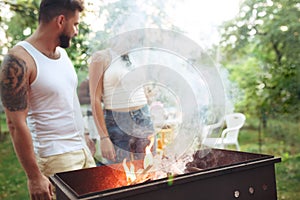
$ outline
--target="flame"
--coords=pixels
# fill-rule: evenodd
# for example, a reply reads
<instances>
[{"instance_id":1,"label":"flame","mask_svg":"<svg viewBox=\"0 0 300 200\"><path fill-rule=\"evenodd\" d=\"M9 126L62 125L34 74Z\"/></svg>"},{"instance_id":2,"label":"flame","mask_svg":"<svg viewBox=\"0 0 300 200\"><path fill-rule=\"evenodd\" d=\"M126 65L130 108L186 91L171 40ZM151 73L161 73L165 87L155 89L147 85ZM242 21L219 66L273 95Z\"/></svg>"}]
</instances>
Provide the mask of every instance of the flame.
<instances>
[{"instance_id":1,"label":"flame","mask_svg":"<svg viewBox=\"0 0 300 200\"><path fill-rule=\"evenodd\" d=\"M146 153L144 158L143 167L145 169L139 169L136 173L135 171L135 167L133 163L131 162L130 161L130 166L129 168L126 162L126 159L123 160L123 166L126 176L127 183L128 185L133 184L144 181L145 180L148 178L147 172L150 170L154 162L154 158L152 154L151 149L154 143L154 138L152 137L148 139L150 139L150 143L145 149L145 153Z\"/></svg>"},{"instance_id":2,"label":"flame","mask_svg":"<svg viewBox=\"0 0 300 200\"><path fill-rule=\"evenodd\" d=\"M126 175L127 183L129 184L135 181L136 179L135 169L134 165L130 162L130 168L128 167L126 161L126 157L123 161L123 167Z\"/></svg>"},{"instance_id":3,"label":"flame","mask_svg":"<svg viewBox=\"0 0 300 200\"><path fill-rule=\"evenodd\" d=\"M145 149L145 154L146 152L143 165L143 166L145 170L148 166L153 165L154 159L152 154L151 149L154 143L154 138L152 137L150 138L148 139L150 139L150 143Z\"/></svg>"}]
</instances>

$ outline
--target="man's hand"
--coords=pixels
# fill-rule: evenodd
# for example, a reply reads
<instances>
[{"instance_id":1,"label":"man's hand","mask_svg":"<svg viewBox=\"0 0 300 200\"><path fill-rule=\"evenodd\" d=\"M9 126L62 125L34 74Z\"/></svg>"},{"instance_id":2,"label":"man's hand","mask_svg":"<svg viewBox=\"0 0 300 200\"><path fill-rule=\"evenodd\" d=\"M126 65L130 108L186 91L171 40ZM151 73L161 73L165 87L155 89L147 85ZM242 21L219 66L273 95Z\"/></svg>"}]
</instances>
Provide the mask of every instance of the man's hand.
<instances>
[{"instance_id":1,"label":"man's hand","mask_svg":"<svg viewBox=\"0 0 300 200\"><path fill-rule=\"evenodd\" d=\"M89 135L85 135L85 139L88 147L93 157L96 151L96 149L94 141L90 139Z\"/></svg>"},{"instance_id":2,"label":"man's hand","mask_svg":"<svg viewBox=\"0 0 300 200\"><path fill-rule=\"evenodd\" d=\"M41 177L34 179L28 179L28 187L31 199L32 200L51 200L53 195L51 182L49 180L46 176L42 175Z\"/></svg>"}]
</instances>

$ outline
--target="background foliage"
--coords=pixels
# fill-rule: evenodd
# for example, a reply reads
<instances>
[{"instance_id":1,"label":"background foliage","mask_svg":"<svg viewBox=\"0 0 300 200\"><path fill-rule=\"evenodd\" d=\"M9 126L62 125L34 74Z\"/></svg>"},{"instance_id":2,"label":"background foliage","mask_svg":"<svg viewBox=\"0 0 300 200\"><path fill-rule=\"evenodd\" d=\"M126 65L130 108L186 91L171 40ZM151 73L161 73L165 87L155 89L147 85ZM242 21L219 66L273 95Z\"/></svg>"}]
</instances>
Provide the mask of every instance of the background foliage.
<instances>
[{"instance_id":1,"label":"background foliage","mask_svg":"<svg viewBox=\"0 0 300 200\"><path fill-rule=\"evenodd\" d=\"M225 56L223 60L225 66L230 70L231 78L238 82L245 95L244 100L237 105L240 110L252 116L256 116L260 118L264 128L267 126L267 119L272 118L280 118L299 122L300 116L300 47L299 49L300 41L300 6L299 1L295 0L288 1L284 0L246 0L242 5L238 16L234 19L226 23L222 28L222 41L223 51Z\"/></svg>"}]
</instances>

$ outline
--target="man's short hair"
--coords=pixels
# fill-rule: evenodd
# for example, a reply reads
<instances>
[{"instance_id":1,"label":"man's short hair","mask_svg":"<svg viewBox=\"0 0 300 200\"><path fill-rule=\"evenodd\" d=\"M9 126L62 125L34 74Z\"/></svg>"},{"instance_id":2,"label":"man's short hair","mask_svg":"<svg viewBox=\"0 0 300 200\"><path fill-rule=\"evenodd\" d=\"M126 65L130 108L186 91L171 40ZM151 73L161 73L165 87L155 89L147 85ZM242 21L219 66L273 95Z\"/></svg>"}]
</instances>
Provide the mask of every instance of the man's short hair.
<instances>
[{"instance_id":1,"label":"man's short hair","mask_svg":"<svg viewBox=\"0 0 300 200\"><path fill-rule=\"evenodd\" d=\"M61 15L65 15L66 17L70 17L74 16L76 10L77 11L82 12L84 8L84 5L82 0L42 0L40 4L39 13L39 23L43 22L47 23L51 21L54 17Z\"/></svg>"}]
</instances>

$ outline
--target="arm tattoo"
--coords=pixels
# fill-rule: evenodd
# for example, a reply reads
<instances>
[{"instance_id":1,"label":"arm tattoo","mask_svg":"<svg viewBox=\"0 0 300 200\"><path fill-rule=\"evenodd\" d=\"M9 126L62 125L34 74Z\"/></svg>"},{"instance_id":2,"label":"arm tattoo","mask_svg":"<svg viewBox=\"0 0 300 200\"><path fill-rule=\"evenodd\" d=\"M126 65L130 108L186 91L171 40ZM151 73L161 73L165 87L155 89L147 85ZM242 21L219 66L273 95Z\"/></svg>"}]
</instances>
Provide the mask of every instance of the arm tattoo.
<instances>
[{"instance_id":1,"label":"arm tattoo","mask_svg":"<svg viewBox=\"0 0 300 200\"><path fill-rule=\"evenodd\" d=\"M27 109L28 99L28 90L29 82L27 74L27 67L25 61L13 55L8 54L5 57L1 67L0 82L0 87L1 99L4 107L5 107L10 111L19 111Z\"/></svg>"}]
</instances>

